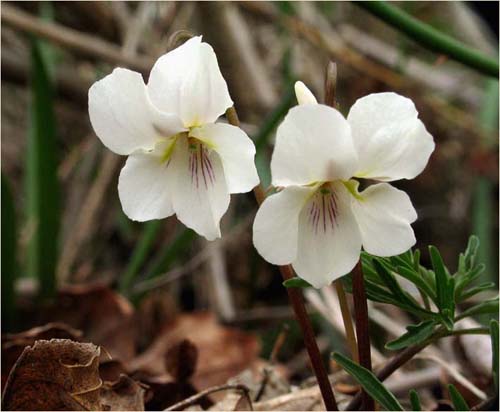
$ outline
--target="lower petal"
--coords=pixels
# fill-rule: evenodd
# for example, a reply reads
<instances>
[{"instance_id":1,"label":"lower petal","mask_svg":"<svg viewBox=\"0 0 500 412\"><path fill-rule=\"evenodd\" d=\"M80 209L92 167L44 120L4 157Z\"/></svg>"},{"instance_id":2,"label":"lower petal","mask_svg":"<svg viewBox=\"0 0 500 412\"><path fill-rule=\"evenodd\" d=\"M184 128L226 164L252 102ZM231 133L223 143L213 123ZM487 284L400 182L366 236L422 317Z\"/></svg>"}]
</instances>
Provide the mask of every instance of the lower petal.
<instances>
[{"instance_id":1,"label":"lower petal","mask_svg":"<svg viewBox=\"0 0 500 412\"><path fill-rule=\"evenodd\" d=\"M359 194L359 199L352 199L352 208L361 233L363 246L368 253L379 256L392 256L400 254L411 248L416 242L413 230L410 224L416 220L417 215L409 197L406 193L386 183L381 183L369 187Z\"/></svg>"},{"instance_id":2,"label":"lower petal","mask_svg":"<svg viewBox=\"0 0 500 412\"><path fill-rule=\"evenodd\" d=\"M178 218L184 224L209 240L213 240L221 236L220 227L220 220L229 206L230 197L224 175L223 167L218 154L199 142L189 143L187 139L179 139L172 155L171 166L176 175L173 184L173 207Z\"/></svg>"},{"instance_id":3,"label":"lower petal","mask_svg":"<svg viewBox=\"0 0 500 412\"><path fill-rule=\"evenodd\" d=\"M327 285L336 279L350 272L354 267L359 259L361 248L361 238L356 221L350 207L350 196L341 183L334 183L320 189L302 210L299 219L298 248L296 260L291 264L299 276L317 288Z\"/></svg>"},{"instance_id":4,"label":"lower petal","mask_svg":"<svg viewBox=\"0 0 500 412\"><path fill-rule=\"evenodd\" d=\"M132 220L143 221L166 218L174 213L171 200L169 182L171 175L171 171L167 162L162 161L161 157L155 151L148 153L136 153L129 156L120 174L118 186L119 197L125 214Z\"/></svg>"},{"instance_id":5,"label":"lower petal","mask_svg":"<svg viewBox=\"0 0 500 412\"><path fill-rule=\"evenodd\" d=\"M250 191L259 183L259 179L254 161L255 153L255 147L252 141L242 129L231 125L220 123L208 124L191 130L190 135L202 141L218 153L221 159L228 188L230 193L244 193Z\"/></svg>"},{"instance_id":6,"label":"lower petal","mask_svg":"<svg viewBox=\"0 0 500 412\"><path fill-rule=\"evenodd\" d=\"M273 264L280 265L289 264L296 258L298 242L298 234L299 216L308 199L314 192L315 188L292 186L281 191L266 198L260 207L255 218L253 226L253 240L255 248L264 259Z\"/></svg>"}]
</instances>

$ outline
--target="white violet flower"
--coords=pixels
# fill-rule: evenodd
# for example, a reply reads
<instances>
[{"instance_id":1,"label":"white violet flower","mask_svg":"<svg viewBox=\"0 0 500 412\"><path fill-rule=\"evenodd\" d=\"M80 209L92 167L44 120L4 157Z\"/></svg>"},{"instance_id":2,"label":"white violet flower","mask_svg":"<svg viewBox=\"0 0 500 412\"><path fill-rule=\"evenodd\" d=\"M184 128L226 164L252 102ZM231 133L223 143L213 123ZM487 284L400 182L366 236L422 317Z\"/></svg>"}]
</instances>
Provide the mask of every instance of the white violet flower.
<instances>
[{"instance_id":1,"label":"white violet flower","mask_svg":"<svg viewBox=\"0 0 500 412\"><path fill-rule=\"evenodd\" d=\"M93 84L89 91L89 112L92 125L97 135L106 147L119 155L128 155L128 159L120 174L118 186L120 200L125 214L133 220L142 221L165 218L175 213L181 222L209 240L220 237L220 220L228 207L231 193L249 192L259 181L254 163L255 149L253 142L242 130L232 125L214 122L233 104L225 81L220 71L215 53L210 45L201 41L201 37L194 37L175 49L159 58L152 69L146 86L140 73L117 67L110 75Z\"/></svg>"},{"instance_id":2,"label":"white violet flower","mask_svg":"<svg viewBox=\"0 0 500 412\"><path fill-rule=\"evenodd\" d=\"M315 287L319 288L350 272L358 261L362 247L369 253L379 256L390 256L403 253L416 243L411 223L416 220L417 214L407 194L386 183L373 184L362 191L358 190L359 182L352 178L362 178L387 182L402 179L412 179L423 171L435 146L432 137L418 118L418 113L412 101L395 93L377 93L358 99L352 107L346 119L336 109L317 103L313 94L299 81L295 88L299 105L291 109L278 129L271 163L272 185L283 189L265 199L257 213L253 228L254 246L266 260L277 265L291 264L298 275Z\"/></svg>"}]
</instances>

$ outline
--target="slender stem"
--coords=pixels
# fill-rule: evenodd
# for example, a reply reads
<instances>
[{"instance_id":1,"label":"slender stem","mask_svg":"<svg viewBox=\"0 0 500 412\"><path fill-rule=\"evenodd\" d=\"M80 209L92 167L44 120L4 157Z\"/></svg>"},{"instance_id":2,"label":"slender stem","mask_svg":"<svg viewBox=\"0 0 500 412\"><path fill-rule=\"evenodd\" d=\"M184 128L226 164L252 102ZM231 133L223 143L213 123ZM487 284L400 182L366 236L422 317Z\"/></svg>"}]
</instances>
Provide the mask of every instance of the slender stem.
<instances>
[{"instance_id":1,"label":"slender stem","mask_svg":"<svg viewBox=\"0 0 500 412\"><path fill-rule=\"evenodd\" d=\"M341 280L339 279L334 282L338 297L348 344L352 358L355 362L359 363L359 358L357 348L356 338L353 327L352 320L344 289ZM324 100L326 105L336 108L337 106L336 96L337 84L337 64L331 61L327 65L325 73L325 93Z\"/></svg>"},{"instance_id":2,"label":"slender stem","mask_svg":"<svg viewBox=\"0 0 500 412\"><path fill-rule=\"evenodd\" d=\"M304 343L310 359L323 399L326 409L336 411L338 408L334 394L317 344L312 326L305 307L302 291L298 288L286 288L288 296L298 322L303 333ZM226 116L229 123L235 126L239 127L240 123L235 108L231 107L226 112ZM290 265L278 266L284 281L294 277L293 270ZM254 190L254 194L258 204L260 205L264 199L264 190L259 184Z\"/></svg>"},{"instance_id":3,"label":"slender stem","mask_svg":"<svg viewBox=\"0 0 500 412\"><path fill-rule=\"evenodd\" d=\"M499 72L499 61L465 45L453 38L435 29L431 26L416 19L405 12L387 2L381 1L362 1L354 3L405 34L413 40L420 44L437 52L444 54L457 61L465 65L475 69L487 75L498 78Z\"/></svg>"},{"instance_id":4,"label":"slender stem","mask_svg":"<svg viewBox=\"0 0 500 412\"><path fill-rule=\"evenodd\" d=\"M370 371L372 370L370 345L369 326L368 308L363 275L359 262L358 262L352 273L352 287L355 311L356 331L358 350L359 364ZM366 391L362 390L361 394L363 409L367 411L375 410L375 404L373 400Z\"/></svg>"},{"instance_id":5,"label":"slender stem","mask_svg":"<svg viewBox=\"0 0 500 412\"><path fill-rule=\"evenodd\" d=\"M342 284L342 280L338 279L334 283L338 297L343 320L344 327L345 329L347 342L351 353L352 359L357 363L359 363L359 359L357 349L357 343L349 307L347 300L345 291Z\"/></svg>"}]
</instances>

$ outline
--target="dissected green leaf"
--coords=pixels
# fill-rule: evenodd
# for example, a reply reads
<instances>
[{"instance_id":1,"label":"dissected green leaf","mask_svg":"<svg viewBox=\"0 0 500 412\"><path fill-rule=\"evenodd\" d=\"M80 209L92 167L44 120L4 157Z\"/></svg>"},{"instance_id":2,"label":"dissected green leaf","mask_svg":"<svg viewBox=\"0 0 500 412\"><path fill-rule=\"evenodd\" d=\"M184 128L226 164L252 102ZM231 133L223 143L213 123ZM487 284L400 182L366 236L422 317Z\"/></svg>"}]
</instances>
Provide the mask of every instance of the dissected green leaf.
<instances>
[{"instance_id":1,"label":"dissected green leaf","mask_svg":"<svg viewBox=\"0 0 500 412\"><path fill-rule=\"evenodd\" d=\"M410 398L411 406L413 411L421 411L421 405L419 397L417 392L413 389L411 389L409 393L410 394Z\"/></svg>"},{"instance_id":2,"label":"dissected green leaf","mask_svg":"<svg viewBox=\"0 0 500 412\"><path fill-rule=\"evenodd\" d=\"M424 321L417 325L411 325L407 326L407 332L398 338L386 344L385 347L390 350L397 350L405 348L411 345L421 343L433 334L435 323L432 319L428 321Z\"/></svg>"},{"instance_id":3,"label":"dissected green leaf","mask_svg":"<svg viewBox=\"0 0 500 412\"><path fill-rule=\"evenodd\" d=\"M489 300L484 301L469 308L463 312L458 316L457 315L456 321L471 316L482 314L498 314L499 310L499 300L498 295L497 297Z\"/></svg>"},{"instance_id":4,"label":"dissected green leaf","mask_svg":"<svg viewBox=\"0 0 500 412\"><path fill-rule=\"evenodd\" d=\"M458 297L457 301L460 302L465 301L469 299L473 296L482 292L490 289L495 287L495 283L493 282L487 282L479 285L475 287L469 289L465 291Z\"/></svg>"},{"instance_id":5,"label":"dissected green leaf","mask_svg":"<svg viewBox=\"0 0 500 412\"><path fill-rule=\"evenodd\" d=\"M401 405L394 395L390 392L374 374L365 368L357 364L348 358L338 353L333 353L332 357L337 363L359 383L370 396L384 407L387 411L404 411Z\"/></svg>"},{"instance_id":6,"label":"dissected green leaf","mask_svg":"<svg viewBox=\"0 0 500 412\"><path fill-rule=\"evenodd\" d=\"M499 322L495 320L490 320L490 332L492 344L492 373L494 381L495 389L496 393L498 393L499 387Z\"/></svg>"},{"instance_id":7,"label":"dissected green leaf","mask_svg":"<svg viewBox=\"0 0 500 412\"><path fill-rule=\"evenodd\" d=\"M309 283L301 278L297 277L295 277L284 281L283 284L286 288L308 288L313 286L309 284Z\"/></svg>"},{"instance_id":8,"label":"dissected green leaf","mask_svg":"<svg viewBox=\"0 0 500 412\"><path fill-rule=\"evenodd\" d=\"M413 269L406 268L408 267L398 266L397 269L397 274L405 278L411 282L423 292L427 296L436 304L436 295L432 288L426 281L424 277L423 277Z\"/></svg>"},{"instance_id":9,"label":"dissected green leaf","mask_svg":"<svg viewBox=\"0 0 500 412\"><path fill-rule=\"evenodd\" d=\"M454 288L450 291L450 287L454 286L454 281L450 281L450 277L444 264L441 255L435 246L429 246L429 250L432 264L435 275L437 306L442 314L444 309L448 309L450 314L453 314L454 310Z\"/></svg>"},{"instance_id":10,"label":"dissected green leaf","mask_svg":"<svg viewBox=\"0 0 500 412\"><path fill-rule=\"evenodd\" d=\"M464 288L471 284L474 281L481 276L481 275L485 270L485 264L480 264L469 270L464 274L458 277L457 280L455 290L455 296L460 297Z\"/></svg>"},{"instance_id":11,"label":"dissected green leaf","mask_svg":"<svg viewBox=\"0 0 500 412\"><path fill-rule=\"evenodd\" d=\"M454 409L456 411L469 411L470 409L466 402L460 393L453 384L449 384L448 389L452 403L453 403Z\"/></svg>"},{"instance_id":12,"label":"dissected green leaf","mask_svg":"<svg viewBox=\"0 0 500 412\"><path fill-rule=\"evenodd\" d=\"M26 199L28 226L31 235L28 242L27 263L27 273L39 280L39 294L45 298L52 296L55 291L56 279L55 275L57 260L58 247L57 242L60 224L59 203L59 187L57 177L57 149L53 103L54 103L53 88L48 71L49 64L46 60L46 54L41 53L41 44L39 40L33 39L31 49L31 85L32 95L30 107L30 119L28 131L26 174Z\"/></svg>"}]
</instances>

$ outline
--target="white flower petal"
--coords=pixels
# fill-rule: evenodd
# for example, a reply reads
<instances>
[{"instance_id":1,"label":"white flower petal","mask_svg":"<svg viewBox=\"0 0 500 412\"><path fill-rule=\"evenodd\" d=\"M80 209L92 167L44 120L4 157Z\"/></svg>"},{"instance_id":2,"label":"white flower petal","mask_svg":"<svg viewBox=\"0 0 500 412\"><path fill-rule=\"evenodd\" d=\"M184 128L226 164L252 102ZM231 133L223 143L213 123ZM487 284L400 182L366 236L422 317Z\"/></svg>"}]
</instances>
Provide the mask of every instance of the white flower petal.
<instances>
[{"instance_id":1,"label":"white flower petal","mask_svg":"<svg viewBox=\"0 0 500 412\"><path fill-rule=\"evenodd\" d=\"M181 118L185 127L191 127L213 122L233 104L228 91L227 85L220 71L215 53L210 45L201 42L201 36L192 38L177 48L159 58L152 69L148 84L148 89L152 102L161 110L167 113L175 113Z\"/></svg>"},{"instance_id":2,"label":"white flower petal","mask_svg":"<svg viewBox=\"0 0 500 412\"><path fill-rule=\"evenodd\" d=\"M259 179L254 161L255 155L255 147L251 139L247 136L245 132L239 128L228 124L216 123L218 124L208 124L191 130L190 135L202 141L209 147L216 151L220 156L222 163L229 193L244 193L250 191L259 183Z\"/></svg>"},{"instance_id":3,"label":"white flower petal","mask_svg":"<svg viewBox=\"0 0 500 412\"><path fill-rule=\"evenodd\" d=\"M224 175L223 167L218 154L199 143L190 143L189 149L187 139L179 139L173 152L170 167L175 170L176 176L172 185L172 197L173 207L179 220L184 224L209 240L213 240L221 236L219 223L221 218L229 206L230 197Z\"/></svg>"},{"instance_id":4,"label":"white flower petal","mask_svg":"<svg viewBox=\"0 0 500 412\"><path fill-rule=\"evenodd\" d=\"M162 157L168 143L162 143L157 145L154 151L145 153L135 153L130 155L121 171L118 186L119 197L125 214L132 220L143 221L166 218L174 213L171 197L171 180L173 176L170 165Z\"/></svg>"},{"instance_id":5,"label":"white flower petal","mask_svg":"<svg viewBox=\"0 0 500 412\"><path fill-rule=\"evenodd\" d=\"M391 181L401 179L412 179L423 171L435 146L432 136L428 133L423 124L418 118L418 113L412 101L395 93L380 93L368 95L357 100L351 109L347 118L352 130L352 135L359 158L359 167L355 176L383 181Z\"/></svg>"},{"instance_id":6,"label":"white flower petal","mask_svg":"<svg viewBox=\"0 0 500 412\"><path fill-rule=\"evenodd\" d=\"M299 105L308 104L318 104L317 100L314 95L307 87L302 81L297 81L294 86L296 97Z\"/></svg>"},{"instance_id":7,"label":"white flower petal","mask_svg":"<svg viewBox=\"0 0 500 412\"><path fill-rule=\"evenodd\" d=\"M272 182L274 186L304 185L316 182L350 178L357 168L357 158L351 136L350 128L347 122L337 110L324 105L308 105L293 107L278 128L275 146L271 162Z\"/></svg>"},{"instance_id":8,"label":"white flower petal","mask_svg":"<svg viewBox=\"0 0 500 412\"><path fill-rule=\"evenodd\" d=\"M309 197L313 194L316 189L311 187L290 186L281 191L266 198L260 207L256 215L253 226L253 240L255 248L264 259L273 264L282 265L291 263L296 258L298 243L298 234L299 216Z\"/></svg>"},{"instance_id":9,"label":"white flower petal","mask_svg":"<svg viewBox=\"0 0 500 412\"><path fill-rule=\"evenodd\" d=\"M291 263L297 274L315 287L319 288L329 284L336 279L350 272L355 266L359 259L361 248L361 238L358 227L350 206L350 196L341 183L330 184L331 192L324 194L320 189L302 210L299 220L298 246L297 259Z\"/></svg>"},{"instance_id":10,"label":"white flower petal","mask_svg":"<svg viewBox=\"0 0 500 412\"><path fill-rule=\"evenodd\" d=\"M362 238L363 247L368 253L379 256L393 256L403 253L412 247L416 242L414 233L410 224L417 219L417 215L409 197L406 193L386 183L380 183L369 187L359 194L363 200L352 198L352 209L357 221Z\"/></svg>"},{"instance_id":11,"label":"white flower petal","mask_svg":"<svg viewBox=\"0 0 500 412\"><path fill-rule=\"evenodd\" d=\"M152 105L148 96L146 87L140 74L126 69L117 68L112 73L93 84L89 91L89 116L95 132L106 147L118 154L124 155L129 154L138 149L151 150L159 137L169 137L183 130L182 124L177 116L162 114Z\"/></svg>"}]
</instances>

